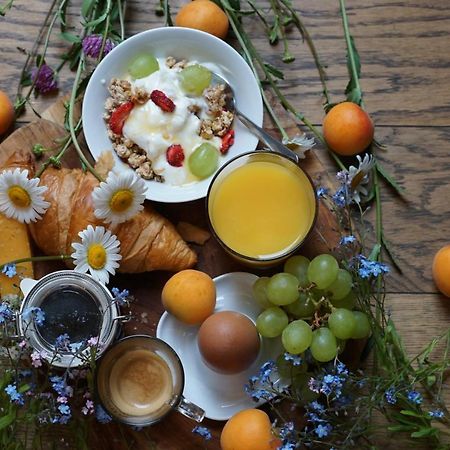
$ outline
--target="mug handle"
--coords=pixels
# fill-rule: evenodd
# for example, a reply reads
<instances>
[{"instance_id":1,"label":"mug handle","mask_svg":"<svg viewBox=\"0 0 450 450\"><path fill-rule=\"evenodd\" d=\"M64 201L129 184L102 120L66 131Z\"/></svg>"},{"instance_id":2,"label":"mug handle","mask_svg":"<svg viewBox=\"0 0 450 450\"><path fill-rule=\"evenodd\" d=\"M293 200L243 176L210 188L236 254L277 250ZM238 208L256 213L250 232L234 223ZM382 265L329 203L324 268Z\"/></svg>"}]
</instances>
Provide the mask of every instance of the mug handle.
<instances>
[{"instance_id":1,"label":"mug handle","mask_svg":"<svg viewBox=\"0 0 450 450\"><path fill-rule=\"evenodd\" d=\"M181 413L187 417L196 421L196 422L200 422L204 419L205 411L201 408L185 399L186 398L181 394L180 400L177 406L176 405L176 410Z\"/></svg>"}]
</instances>

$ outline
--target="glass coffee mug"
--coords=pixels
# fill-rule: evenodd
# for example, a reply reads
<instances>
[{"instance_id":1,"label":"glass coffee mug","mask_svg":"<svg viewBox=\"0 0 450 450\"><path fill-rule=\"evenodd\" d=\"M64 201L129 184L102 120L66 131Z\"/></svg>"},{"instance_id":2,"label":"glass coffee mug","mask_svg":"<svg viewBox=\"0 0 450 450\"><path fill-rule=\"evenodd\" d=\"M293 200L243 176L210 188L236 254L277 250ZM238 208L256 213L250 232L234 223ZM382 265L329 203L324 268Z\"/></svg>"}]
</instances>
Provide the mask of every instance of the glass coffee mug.
<instances>
[{"instance_id":1,"label":"glass coffee mug","mask_svg":"<svg viewBox=\"0 0 450 450\"><path fill-rule=\"evenodd\" d=\"M171 411L175 410L200 423L204 417L204 411L184 398L182 394L184 386L184 371L179 357L169 345L160 339L144 335L133 335L119 340L108 349L98 363L96 379L97 393L102 404L109 414L117 420L126 424L139 427L153 424L159 421Z\"/></svg>"}]
</instances>

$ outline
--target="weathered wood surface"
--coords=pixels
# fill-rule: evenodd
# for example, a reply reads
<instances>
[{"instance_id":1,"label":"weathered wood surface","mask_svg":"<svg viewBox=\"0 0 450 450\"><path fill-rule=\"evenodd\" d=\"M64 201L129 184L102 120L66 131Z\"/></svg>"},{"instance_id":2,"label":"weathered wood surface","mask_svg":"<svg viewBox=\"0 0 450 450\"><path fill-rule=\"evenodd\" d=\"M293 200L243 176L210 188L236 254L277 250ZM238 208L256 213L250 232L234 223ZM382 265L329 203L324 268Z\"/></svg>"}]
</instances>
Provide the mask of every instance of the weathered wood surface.
<instances>
[{"instance_id":1,"label":"weathered wood surface","mask_svg":"<svg viewBox=\"0 0 450 450\"><path fill-rule=\"evenodd\" d=\"M361 84L365 93L365 103L377 126L377 139L388 145L388 151L377 153L385 166L406 188L405 202L388 189L383 189L384 228L403 270L403 274L393 272L388 278L388 301L404 342L411 353L416 353L433 337L441 333L448 325L450 302L437 293L431 278L431 261L437 249L450 242L450 90L448 86L450 59L448 48L450 40L450 11L448 0L423 1L411 0L374 0L370 2L347 0L350 24L361 58L363 68ZM298 58L291 65L281 65L280 48L270 48L258 27L249 22L248 27L258 47L272 64L283 67L286 79L279 85L288 93L290 101L317 125L322 121L322 90L312 58L296 33L292 33L291 51ZM301 11L327 71L333 100L340 100L348 78L345 60L345 50L337 1L303 2L294 0L295 7ZM0 18L0 34L3 43L0 65L0 88L12 94L16 88L24 56L15 47L30 49L49 4L46 0L17 0L16 5L6 18ZM133 276L132 289L139 301L136 307L138 318L128 331L154 333L162 310L158 303L160 287L170 274L158 273ZM206 448L200 437L191 436L192 423L180 415L174 414L167 420L147 431L161 450L190 450ZM151 449L147 435L126 429L127 444L117 428L110 426L98 426L90 447L97 449ZM130 1L127 15L129 35L162 24L154 14L156 2ZM214 276L238 268L232 260L221 254L217 244L210 240L200 252L199 268ZM188 206L174 206L158 204L157 208L176 222L186 214ZM206 445L207 449L217 449L221 423L206 421L205 425L213 430L214 438ZM56 100L55 96L34 98L33 107L41 112ZM316 151L329 173L335 172L335 167L323 149L318 147ZM48 61L50 65L65 49L65 45L51 45ZM70 88L73 75L66 72L60 78L61 93ZM130 287L130 277L118 276L115 281L119 287ZM23 124L35 118L29 109L19 120ZM205 225L204 217L199 215L190 220L200 225ZM154 306L146 317L139 316L151 302ZM50 266L37 266L37 274L44 274ZM399 447L395 442L387 441L385 448ZM75 24L78 16L74 14L69 19Z\"/></svg>"}]
</instances>

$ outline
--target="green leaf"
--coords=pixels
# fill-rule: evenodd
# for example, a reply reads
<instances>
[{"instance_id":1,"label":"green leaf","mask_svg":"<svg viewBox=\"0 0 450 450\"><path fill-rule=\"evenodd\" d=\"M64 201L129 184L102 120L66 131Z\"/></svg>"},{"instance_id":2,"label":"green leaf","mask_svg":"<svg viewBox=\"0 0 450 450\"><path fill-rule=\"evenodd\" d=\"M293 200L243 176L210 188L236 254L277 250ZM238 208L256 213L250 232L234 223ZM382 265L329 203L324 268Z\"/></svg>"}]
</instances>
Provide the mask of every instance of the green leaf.
<instances>
[{"instance_id":1,"label":"green leaf","mask_svg":"<svg viewBox=\"0 0 450 450\"><path fill-rule=\"evenodd\" d=\"M237 12L238 11L240 11L241 7L240 0L229 0L229 3L232 8Z\"/></svg>"},{"instance_id":2,"label":"green leaf","mask_svg":"<svg viewBox=\"0 0 450 450\"><path fill-rule=\"evenodd\" d=\"M425 416L422 414L418 413L414 411L408 410L402 410L401 409L400 414L406 415L404 416L409 416L418 418L422 418Z\"/></svg>"},{"instance_id":3,"label":"green leaf","mask_svg":"<svg viewBox=\"0 0 450 450\"><path fill-rule=\"evenodd\" d=\"M284 75L283 72L274 66L268 63L264 63L264 67L266 68L268 72L277 78L282 79L284 79Z\"/></svg>"},{"instance_id":4,"label":"green leaf","mask_svg":"<svg viewBox=\"0 0 450 450\"><path fill-rule=\"evenodd\" d=\"M84 28L89 27L93 27L101 23L106 20L107 14L108 13L104 13L96 19L93 20L85 23L83 23Z\"/></svg>"},{"instance_id":5,"label":"green leaf","mask_svg":"<svg viewBox=\"0 0 450 450\"><path fill-rule=\"evenodd\" d=\"M360 57L356 48L353 37L350 34L349 38L350 44L350 48L348 48L347 61L347 65L350 76L350 79L346 87L345 92L348 101L356 103L360 105L362 101L362 91L358 88L358 84L354 78L351 63L350 57L349 53L351 53L355 62L356 73L358 78L360 78L361 72L361 66Z\"/></svg>"},{"instance_id":6,"label":"green leaf","mask_svg":"<svg viewBox=\"0 0 450 450\"><path fill-rule=\"evenodd\" d=\"M87 19L89 15L89 14L93 7L96 1L97 0L83 0L81 8L81 12L83 17Z\"/></svg>"},{"instance_id":7,"label":"green leaf","mask_svg":"<svg viewBox=\"0 0 450 450\"><path fill-rule=\"evenodd\" d=\"M389 426L387 429L392 432L398 432L411 431L415 429L417 427L410 425L395 425L393 426Z\"/></svg>"},{"instance_id":8,"label":"green leaf","mask_svg":"<svg viewBox=\"0 0 450 450\"><path fill-rule=\"evenodd\" d=\"M62 32L61 35L62 38L67 41L71 43L77 43L81 42L81 41L80 37L70 33L66 32Z\"/></svg>"},{"instance_id":9,"label":"green leaf","mask_svg":"<svg viewBox=\"0 0 450 450\"><path fill-rule=\"evenodd\" d=\"M438 434L438 430L432 427L426 427L428 428L423 427L418 430L418 431L411 433L411 437L414 438L422 438Z\"/></svg>"},{"instance_id":10,"label":"green leaf","mask_svg":"<svg viewBox=\"0 0 450 450\"><path fill-rule=\"evenodd\" d=\"M401 186L398 183L384 168L377 159L376 164L376 169L383 179L392 187L396 190L398 194L403 195L405 191L405 189Z\"/></svg>"},{"instance_id":11,"label":"green leaf","mask_svg":"<svg viewBox=\"0 0 450 450\"><path fill-rule=\"evenodd\" d=\"M376 261L380 253L381 249L381 245L377 243L378 244L375 244L370 254L369 253L368 259L371 261Z\"/></svg>"},{"instance_id":12,"label":"green leaf","mask_svg":"<svg viewBox=\"0 0 450 450\"><path fill-rule=\"evenodd\" d=\"M14 408L12 409L10 409L9 413L6 415L0 418L0 430L1 430L7 427L13 423L16 417L16 409Z\"/></svg>"}]
</instances>

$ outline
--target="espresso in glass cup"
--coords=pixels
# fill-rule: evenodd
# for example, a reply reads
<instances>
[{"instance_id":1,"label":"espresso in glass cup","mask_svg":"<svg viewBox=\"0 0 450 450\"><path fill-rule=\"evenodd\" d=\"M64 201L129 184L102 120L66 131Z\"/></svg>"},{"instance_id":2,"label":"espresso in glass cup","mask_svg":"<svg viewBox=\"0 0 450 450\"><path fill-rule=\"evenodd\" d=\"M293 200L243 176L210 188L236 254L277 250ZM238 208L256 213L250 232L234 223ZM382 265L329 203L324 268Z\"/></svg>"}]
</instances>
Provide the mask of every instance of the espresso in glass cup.
<instances>
[{"instance_id":1,"label":"espresso in glass cup","mask_svg":"<svg viewBox=\"0 0 450 450\"><path fill-rule=\"evenodd\" d=\"M179 357L169 345L160 339L144 335L135 335L121 339L107 350L98 363L96 379L97 393L102 404L109 414L117 420L126 424L136 426L146 426L158 422L172 410L176 410L199 423L204 417L204 411L184 398L182 394L184 386L184 371Z\"/></svg>"}]
</instances>

